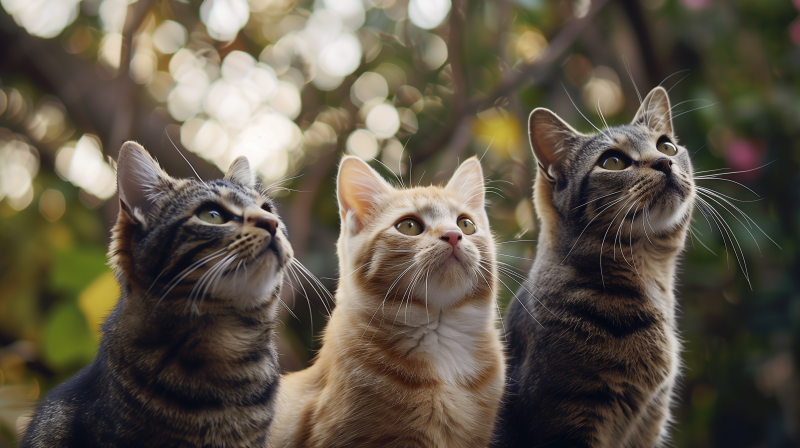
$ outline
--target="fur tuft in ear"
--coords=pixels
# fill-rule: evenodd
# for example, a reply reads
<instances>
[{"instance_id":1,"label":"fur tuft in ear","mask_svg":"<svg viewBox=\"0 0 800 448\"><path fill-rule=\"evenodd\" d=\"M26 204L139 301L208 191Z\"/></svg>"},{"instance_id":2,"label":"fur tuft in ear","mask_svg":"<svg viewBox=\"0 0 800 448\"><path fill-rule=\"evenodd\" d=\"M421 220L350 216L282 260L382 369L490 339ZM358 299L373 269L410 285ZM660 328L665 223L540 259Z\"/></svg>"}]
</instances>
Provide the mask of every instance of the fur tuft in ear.
<instances>
[{"instance_id":1,"label":"fur tuft in ear","mask_svg":"<svg viewBox=\"0 0 800 448\"><path fill-rule=\"evenodd\" d=\"M482 211L484 210L485 202L485 194L484 179L481 165L479 160L475 155L462 163L456 171L445 188L457 194L472 208Z\"/></svg>"},{"instance_id":2,"label":"fur tuft in ear","mask_svg":"<svg viewBox=\"0 0 800 448\"><path fill-rule=\"evenodd\" d=\"M255 174L250 168L248 160L245 156L240 156L233 161L224 177L224 179L244 186L250 188L255 188L257 181Z\"/></svg>"},{"instance_id":3,"label":"fur tuft in ear","mask_svg":"<svg viewBox=\"0 0 800 448\"><path fill-rule=\"evenodd\" d=\"M666 135L672 135L673 131L670 103L667 92L663 87L659 86L651 91L643 101L631 124L642 124L656 131Z\"/></svg>"},{"instance_id":4,"label":"fur tuft in ear","mask_svg":"<svg viewBox=\"0 0 800 448\"><path fill-rule=\"evenodd\" d=\"M529 136L532 149L540 168L540 172L550 181L554 181L556 173L559 169L559 162L564 154L564 149L568 146L563 143L567 140L577 138L582 135L550 110L545 108L536 108L529 116Z\"/></svg>"},{"instance_id":5,"label":"fur tuft in ear","mask_svg":"<svg viewBox=\"0 0 800 448\"><path fill-rule=\"evenodd\" d=\"M354 233L360 232L371 215L376 202L377 196L387 193L393 189L380 175L361 159L353 156L346 156L342 159L337 177L337 195L342 223Z\"/></svg>"},{"instance_id":6,"label":"fur tuft in ear","mask_svg":"<svg viewBox=\"0 0 800 448\"><path fill-rule=\"evenodd\" d=\"M140 223L148 216L158 194L158 189L169 181L170 177L162 170L158 164L140 144L129 140L123 144L120 150L116 168L118 190L122 210L134 221Z\"/></svg>"}]
</instances>

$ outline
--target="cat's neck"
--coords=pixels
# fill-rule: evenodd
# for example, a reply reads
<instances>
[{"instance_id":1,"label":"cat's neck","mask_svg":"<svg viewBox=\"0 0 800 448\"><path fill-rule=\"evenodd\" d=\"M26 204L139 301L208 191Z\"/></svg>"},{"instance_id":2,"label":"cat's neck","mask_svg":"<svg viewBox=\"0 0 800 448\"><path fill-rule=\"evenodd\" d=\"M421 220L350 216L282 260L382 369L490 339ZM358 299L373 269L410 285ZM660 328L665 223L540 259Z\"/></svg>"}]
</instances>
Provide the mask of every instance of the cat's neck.
<instances>
[{"instance_id":1,"label":"cat's neck","mask_svg":"<svg viewBox=\"0 0 800 448\"><path fill-rule=\"evenodd\" d=\"M479 368L474 360L482 355L482 349L488 347L495 336L493 325L495 316L492 299L470 301L460 306L443 308L427 307L417 302L383 300L383 297L372 297L358 287L351 285L341 286L337 294L337 307L332 320L332 334L342 335L346 342L338 341L342 347L346 345L355 350L371 350L376 358L386 359L388 366L394 363L423 362L431 367L430 374L447 383L454 384L474 376ZM332 344L337 344L337 340L331 340Z\"/></svg>"}]
</instances>

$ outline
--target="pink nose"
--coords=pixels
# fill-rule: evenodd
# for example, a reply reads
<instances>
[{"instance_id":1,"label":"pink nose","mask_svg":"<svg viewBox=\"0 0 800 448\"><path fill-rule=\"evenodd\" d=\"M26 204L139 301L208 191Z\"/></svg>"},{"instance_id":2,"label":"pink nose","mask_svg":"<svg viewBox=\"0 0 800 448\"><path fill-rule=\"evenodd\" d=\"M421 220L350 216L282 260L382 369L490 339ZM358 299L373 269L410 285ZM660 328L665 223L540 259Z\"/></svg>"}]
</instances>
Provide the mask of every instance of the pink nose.
<instances>
[{"instance_id":1,"label":"pink nose","mask_svg":"<svg viewBox=\"0 0 800 448\"><path fill-rule=\"evenodd\" d=\"M462 235L461 231L457 230L446 230L442 235L441 239L447 242L454 247L455 247L458 242L462 239Z\"/></svg>"}]
</instances>

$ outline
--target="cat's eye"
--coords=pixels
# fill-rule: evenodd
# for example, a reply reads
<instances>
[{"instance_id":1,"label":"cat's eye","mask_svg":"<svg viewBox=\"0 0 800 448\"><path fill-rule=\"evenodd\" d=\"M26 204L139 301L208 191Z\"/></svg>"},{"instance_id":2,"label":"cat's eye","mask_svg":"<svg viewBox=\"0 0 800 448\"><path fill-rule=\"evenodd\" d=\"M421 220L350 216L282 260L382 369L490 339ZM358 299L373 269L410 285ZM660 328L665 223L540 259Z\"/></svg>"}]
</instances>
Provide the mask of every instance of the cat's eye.
<instances>
[{"instance_id":1,"label":"cat's eye","mask_svg":"<svg viewBox=\"0 0 800 448\"><path fill-rule=\"evenodd\" d=\"M676 146L670 142L668 138L663 136L657 141L657 150L668 156L672 156L676 155L678 151Z\"/></svg>"},{"instance_id":2,"label":"cat's eye","mask_svg":"<svg viewBox=\"0 0 800 448\"><path fill-rule=\"evenodd\" d=\"M208 204L199 209L196 216L208 224L220 225L230 221L230 214L217 204Z\"/></svg>"},{"instance_id":3,"label":"cat's eye","mask_svg":"<svg viewBox=\"0 0 800 448\"><path fill-rule=\"evenodd\" d=\"M631 165L631 160L620 152L615 150L611 150L602 155L598 163L600 167L607 170L616 171L623 170Z\"/></svg>"},{"instance_id":4,"label":"cat's eye","mask_svg":"<svg viewBox=\"0 0 800 448\"><path fill-rule=\"evenodd\" d=\"M470 235L476 232L476 228L473 222L469 218L463 217L458 219L458 225L463 234Z\"/></svg>"},{"instance_id":5,"label":"cat's eye","mask_svg":"<svg viewBox=\"0 0 800 448\"><path fill-rule=\"evenodd\" d=\"M411 236L415 236L419 235L423 232L423 228L421 224L416 219L406 218L397 223L395 227L399 232L405 235Z\"/></svg>"}]
</instances>

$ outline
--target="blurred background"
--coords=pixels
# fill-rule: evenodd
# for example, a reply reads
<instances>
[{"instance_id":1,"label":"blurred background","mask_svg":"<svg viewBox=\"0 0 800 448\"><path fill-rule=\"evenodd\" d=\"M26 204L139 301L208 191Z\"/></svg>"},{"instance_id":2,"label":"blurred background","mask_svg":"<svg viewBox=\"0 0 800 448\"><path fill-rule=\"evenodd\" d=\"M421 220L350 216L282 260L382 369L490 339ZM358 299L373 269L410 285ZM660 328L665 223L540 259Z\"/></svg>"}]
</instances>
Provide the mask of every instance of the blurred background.
<instances>
[{"instance_id":1,"label":"blurred background","mask_svg":"<svg viewBox=\"0 0 800 448\"><path fill-rule=\"evenodd\" d=\"M693 155L695 170L744 171L697 183L743 202L707 199L728 225L716 224L696 212L692 239L682 261L679 291L684 370L675 406L674 445L680 447L800 447L800 246L800 18L800 0L161 0L0 0L0 447L15 447L17 419L38 399L92 360L98 343L98 326L119 294L106 262L106 246L118 209L113 168L108 161L127 138L141 142L174 177L194 175L175 147L181 149L203 178L218 178L236 156L245 155L273 189L298 259L335 291L338 219L334 182L336 163L345 152L367 159L386 176L424 184L446 181L462 159L478 153L495 192L491 195L490 217L504 261L524 273L529 267L538 231L530 200L534 166L526 133L526 115L538 105L551 108L582 132L593 129L578 111L597 126L629 122L646 92L661 83L670 90L677 134ZM282 363L287 370L302 369L311 360L326 319L321 299L309 291L308 299L286 287L283 298L297 316L285 315L280 340ZM504 308L518 285L508 276L500 300Z\"/></svg>"}]
</instances>

